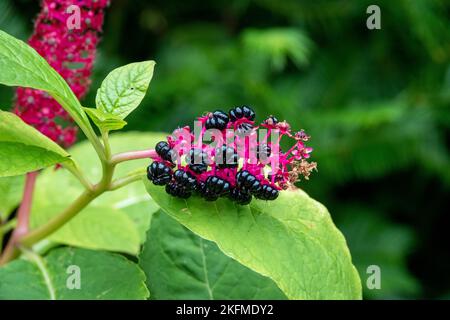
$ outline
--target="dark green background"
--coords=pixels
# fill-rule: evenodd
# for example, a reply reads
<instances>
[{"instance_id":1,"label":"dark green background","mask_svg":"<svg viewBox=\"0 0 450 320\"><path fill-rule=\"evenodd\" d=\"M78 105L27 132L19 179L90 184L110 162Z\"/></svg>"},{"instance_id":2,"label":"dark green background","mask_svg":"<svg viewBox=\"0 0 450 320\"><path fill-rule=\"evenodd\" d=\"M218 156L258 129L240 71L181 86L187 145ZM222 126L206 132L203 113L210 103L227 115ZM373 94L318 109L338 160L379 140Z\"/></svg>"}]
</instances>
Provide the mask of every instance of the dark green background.
<instances>
[{"instance_id":1,"label":"dark green background","mask_svg":"<svg viewBox=\"0 0 450 320\"><path fill-rule=\"evenodd\" d=\"M365 298L450 298L449 214L447 208L450 183L449 133L450 121L450 2L442 0L386 1L308 0L204 1L196 0L144 1L113 0L108 13L94 73L94 89L112 68L131 62L154 58L157 64L149 92L138 111L129 116L127 130L170 131L178 126L190 124L195 117L206 111L246 104L254 106L259 120L270 114L289 121L294 129L303 128L312 135L313 160L318 162L319 172L300 186L328 207L339 228L345 233L365 288L367 266L373 264L381 266L382 290L365 290ZM30 35L33 20L39 9L37 0L0 0L0 28L24 40ZM381 30L368 30L366 9L372 3L381 7ZM0 104L6 110L11 104L14 91L2 86L0 90ZM83 102L88 106L94 103L95 89Z\"/></svg>"}]
</instances>

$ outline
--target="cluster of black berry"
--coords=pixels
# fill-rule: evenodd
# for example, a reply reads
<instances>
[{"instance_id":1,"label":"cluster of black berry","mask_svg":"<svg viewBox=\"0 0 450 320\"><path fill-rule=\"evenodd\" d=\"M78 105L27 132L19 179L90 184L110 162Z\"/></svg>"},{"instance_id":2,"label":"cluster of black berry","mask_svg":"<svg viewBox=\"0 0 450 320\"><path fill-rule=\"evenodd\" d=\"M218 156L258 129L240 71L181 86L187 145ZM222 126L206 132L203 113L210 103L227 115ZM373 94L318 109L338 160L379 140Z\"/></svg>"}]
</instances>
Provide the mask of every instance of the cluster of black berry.
<instances>
[{"instance_id":1,"label":"cluster of black berry","mask_svg":"<svg viewBox=\"0 0 450 320\"><path fill-rule=\"evenodd\" d=\"M273 200L277 198L279 192L276 186L272 185L265 180L259 180L257 176L248 170L239 169L239 161L240 157L234 147L223 145L212 152L206 147L193 146L185 156L185 165L181 165L179 161L175 161L176 155L170 143L162 141L156 145L155 150L158 155L153 163L148 167L147 176L155 185L165 185L166 191L170 195L181 198L188 198L195 193L208 201L214 201L221 197L227 197L238 204L245 205L250 203L253 196L259 199L268 200ZM247 133L253 129L255 113L250 107L244 106L234 108L227 113L219 110L206 115L200 119L205 129L217 129L223 131L227 129L233 129L240 133ZM272 151L268 144L260 144L256 146L258 160L261 153L268 157ZM275 117L270 117L264 122L278 122Z\"/></svg>"}]
</instances>

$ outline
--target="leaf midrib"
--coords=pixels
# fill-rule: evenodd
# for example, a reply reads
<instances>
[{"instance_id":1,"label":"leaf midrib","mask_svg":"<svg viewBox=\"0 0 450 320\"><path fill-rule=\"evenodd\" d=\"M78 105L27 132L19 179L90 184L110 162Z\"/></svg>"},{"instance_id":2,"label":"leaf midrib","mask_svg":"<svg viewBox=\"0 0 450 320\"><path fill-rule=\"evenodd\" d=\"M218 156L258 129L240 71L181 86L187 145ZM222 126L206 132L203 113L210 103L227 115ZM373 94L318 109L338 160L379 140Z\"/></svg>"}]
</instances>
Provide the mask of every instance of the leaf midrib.
<instances>
[{"instance_id":1,"label":"leaf midrib","mask_svg":"<svg viewBox=\"0 0 450 320\"><path fill-rule=\"evenodd\" d=\"M48 269L44 260L39 256L35 254L31 254L26 256L34 263L41 273L44 280L45 287L47 288L49 294L50 300L56 300L56 292L55 288L51 279L50 273Z\"/></svg>"}]
</instances>

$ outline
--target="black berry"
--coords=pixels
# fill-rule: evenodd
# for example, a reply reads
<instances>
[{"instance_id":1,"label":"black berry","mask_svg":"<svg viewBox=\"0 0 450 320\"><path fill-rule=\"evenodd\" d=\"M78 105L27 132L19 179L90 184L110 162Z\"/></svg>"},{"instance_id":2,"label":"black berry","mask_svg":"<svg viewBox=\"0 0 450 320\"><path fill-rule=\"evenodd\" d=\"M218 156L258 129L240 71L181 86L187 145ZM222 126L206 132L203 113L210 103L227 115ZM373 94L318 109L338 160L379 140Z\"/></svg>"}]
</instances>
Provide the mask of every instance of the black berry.
<instances>
[{"instance_id":1,"label":"black berry","mask_svg":"<svg viewBox=\"0 0 450 320\"><path fill-rule=\"evenodd\" d=\"M155 150L160 157L165 160L168 161L172 162L172 157L174 153L174 150L170 148L170 147L167 142L163 141L159 142L158 142L155 147Z\"/></svg>"},{"instance_id":2,"label":"black berry","mask_svg":"<svg viewBox=\"0 0 450 320\"><path fill-rule=\"evenodd\" d=\"M271 115L272 116L270 116L266 119L264 121L265 124L270 125L275 125L279 122L277 118Z\"/></svg>"},{"instance_id":3,"label":"black berry","mask_svg":"<svg viewBox=\"0 0 450 320\"><path fill-rule=\"evenodd\" d=\"M177 184L185 188L190 191L195 190L197 185L197 181L195 177L191 174L190 173L183 170L178 170L176 171L175 171L173 176L175 181L177 182Z\"/></svg>"},{"instance_id":4,"label":"black berry","mask_svg":"<svg viewBox=\"0 0 450 320\"><path fill-rule=\"evenodd\" d=\"M205 182L205 186L206 190L213 194L215 194L219 196L222 196L228 193L229 193L231 187L229 183L229 182L226 181L216 176L209 176Z\"/></svg>"},{"instance_id":5,"label":"black berry","mask_svg":"<svg viewBox=\"0 0 450 320\"><path fill-rule=\"evenodd\" d=\"M258 194L261 190L261 184L257 178L246 170L242 170L237 173L236 177L236 181L238 188L246 188L253 194Z\"/></svg>"},{"instance_id":6,"label":"black berry","mask_svg":"<svg viewBox=\"0 0 450 320\"><path fill-rule=\"evenodd\" d=\"M242 136L248 133L253 129L253 125L249 123L242 123L238 125L237 130L237 134Z\"/></svg>"},{"instance_id":7,"label":"black berry","mask_svg":"<svg viewBox=\"0 0 450 320\"><path fill-rule=\"evenodd\" d=\"M258 193L254 196L256 197L263 200L274 200L278 197L279 193L279 191L271 186L269 185L263 185L259 193Z\"/></svg>"},{"instance_id":8,"label":"black berry","mask_svg":"<svg viewBox=\"0 0 450 320\"><path fill-rule=\"evenodd\" d=\"M203 151L200 149L195 148L191 149L186 160L190 169L197 174L201 174L207 170L209 161L208 160L208 155Z\"/></svg>"},{"instance_id":9,"label":"black berry","mask_svg":"<svg viewBox=\"0 0 450 320\"><path fill-rule=\"evenodd\" d=\"M230 168L237 167L238 165L238 155L233 147L227 147L226 145L222 145L220 148L216 148L215 152L216 152L215 162L218 167L221 168Z\"/></svg>"},{"instance_id":10,"label":"black berry","mask_svg":"<svg viewBox=\"0 0 450 320\"><path fill-rule=\"evenodd\" d=\"M217 129L221 130L225 129L229 121L229 118L227 114L222 111L218 110L214 112L209 114L207 121L206 119L205 128L208 129Z\"/></svg>"},{"instance_id":11,"label":"black berry","mask_svg":"<svg viewBox=\"0 0 450 320\"><path fill-rule=\"evenodd\" d=\"M255 113L251 107L245 106L239 107L239 106L230 110L229 114L230 118L231 121L235 121L238 119L244 118L244 117L251 121L253 121L255 118Z\"/></svg>"},{"instance_id":12,"label":"black berry","mask_svg":"<svg viewBox=\"0 0 450 320\"><path fill-rule=\"evenodd\" d=\"M170 167L165 164L161 162L155 162L148 166L147 171L147 175L148 179L152 181L155 185L163 185L167 183L171 180L172 171Z\"/></svg>"},{"instance_id":13,"label":"black berry","mask_svg":"<svg viewBox=\"0 0 450 320\"><path fill-rule=\"evenodd\" d=\"M229 195L230 199L237 203L237 204L244 205L248 204L251 202L252 198L252 196L250 192L244 188L241 189L235 188L233 189L232 189Z\"/></svg>"},{"instance_id":14,"label":"black berry","mask_svg":"<svg viewBox=\"0 0 450 320\"><path fill-rule=\"evenodd\" d=\"M190 197L191 195L191 191L186 188L180 185L175 181L171 181L166 185L165 189L168 194L173 196L185 199Z\"/></svg>"},{"instance_id":15,"label":"black berry","mask_svg":"<svg viewBox=\"0 0 450 320\"><path fill-rule=\"evenodd\" d=\"M206 183L202 182L198 185L198 191L201 197L205 199L207 201L214 201L218 199L219 197L220 196L214 193L206 187Z\"/></svg>"}]
</instances>

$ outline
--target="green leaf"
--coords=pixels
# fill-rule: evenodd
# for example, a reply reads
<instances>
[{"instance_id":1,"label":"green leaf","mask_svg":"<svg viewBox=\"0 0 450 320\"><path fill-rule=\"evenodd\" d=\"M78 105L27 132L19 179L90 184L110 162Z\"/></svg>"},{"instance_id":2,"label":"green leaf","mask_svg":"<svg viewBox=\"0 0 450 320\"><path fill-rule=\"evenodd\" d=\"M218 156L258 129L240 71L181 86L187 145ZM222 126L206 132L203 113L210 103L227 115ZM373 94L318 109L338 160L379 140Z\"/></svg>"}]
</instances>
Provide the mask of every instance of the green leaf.
<instances>
[{"instance_id":1,"label":"green leaf","mask_svg":"<svg viewBox=\"0 0 450 320\"><path fill-rule=\"evenodd\" d=\"M0 178L0 221L6 220L12 211L18 206L21 201L23 192L24 182L24 176L12 176L10 177L4 177Z\"/></svg>"},{"instance_id":2,"label":"green leaf","mask_svg":"<svg viewBox=\"0 0 450 320\"><path fill-rule=\"evenodd\" d=\"M158 206L151 200L142 183L137 182L115 191L106 193L100 196L55 234L51 235L48 239L54 242L92 249L100 249L124 252L136 255L139 251L139 245L145 241L145 232L149 226L152 213L158 210ZM42 172L39 176L37 182L31 216L31 224L33 228L41 225L60 212L79 196L83 191L81 184L65 169L54 170L49 169ZM130 132L112 134L109 139L114 153L151 148L159 141L164 139L166 135L159 133L136 133ZM73 147L70 151L74 159L78 160L79 168L93 181L98 181L101 176L101 165L89 142L85 141ZM144 159L122 163L116 167L116 177L120 177L136 169L145 169L149 164L149 159Z\"/></svg>"},{"instance_id":3,"label":"green leaf","mask_svg":"<svg viewBox=\"0 0 450 320\"><path fill-rule=\"evenodd\" d=\"M47 256L33 261L23 260L15 260L0 269L0 300L18 299L22 300L39 299L55 299L59 300L70 299L144 299L148 298L149 293L145 285L145 275L136 264L117 254L82 249L66 248L60 248L51 251ZM71 282L69 277L75 274L67 268L71 266L78 266L80 273L80 289L71 289L66 285Z\"/></svg>"},{"instance_id":4,"label":"green leaf","mask_svg":"<svg viewBox=\"0 0 450 320\"><path fill-rule=\"evenodd\" d=\"M133 63L120 67L112 71L104 80L101 86L97 92L96 101L97 108L105 113L111 114L123 119L135 109L138 107L145 95L153 74L155 63L154 61L144 61L146 62Z\"/></svg>"},{"instance_id":5,"label":"green leaf","mask_svg":"<svg viewBox=\"0 0 450 320\"><path fill-rule=\"evenodd\" d=\"M152 299L286 299L284 295L273 281L256 273L223 254L213 242L202 239L187 229L163 212L154 215L144 248L139 257L139 264L146 274L147 278L147 284L152 293Z\"/></svg>"},{"instance_id":6,"label":"green leaf","mask_svg":"<svg viewBox=\"0 0 450 320\"><path fill-rule=\"evenodd\" d=\"M87 108L83 108L99 129L106 131L119 130L123 128L127 123L127 122L123 120L119 117L115 115L105 112L99 109Z\"/></svg>"},{"instance_id":7,"label":"green leaf","mask_svg":"<svg viewBox=\"0 0 450 320\"><path fill-rule=\"evenodd\" d=\"M70 155L63 149L51 140L32 127L28 125L13 113L0 111L0 177L19 175L46 167L69 160Z\"/></svg>"},{"instance_id":8,"label":"green leaf","mask_svg":"<svg viewBox=\"0 0 450 320\"><path fill-rule=\"evenodd\" d=\"M282 192L276 201L253 200L249 206L239 206L226 199L221 199L210 204L198 197L192 197L185 201L168 195L163 188L155 186L151 182L146 182L147 189L156 203L166 212L192 231L205 239L216 242L219 248L227 255L253 270L272 279L289 299L361 299L361 283L357 272L351 261L351 257L344 238L333 223L325 207L300 190Z\"/></svg>"},{"instance_id":9,"label":"green leaf","mask_svg":"<svg viewBox=\"0 0 450 320\"><path fill-rule=\"evenodd\" d=\"M49 238L52 242L92 249L99 249L113 251L118 251L131 254L138 254L141 240L139 231L132 219L124 211L116 209L111 206L91 205L78 214L77 217L54 233ZM56 201L56 204L49 204L38 209L43 213L38 215L34 219L34 223L39 224L43 224L53 216L63 211L67 207Z\"/></svg>"},{"instance_id":10,"label":"green leaf","mask_svg":"<svg viewBox=\"0 0 450 320\"><path fill-rule=\"evenodd\" d=\"M82 128L91 128L88 119L75 95L61 76L48 64L46 60L37 53L32 47L20 40L0 30L0 83L10 86L28 87L45 91L58 101L62 106Z\"/></svg>"}]
</instances>

